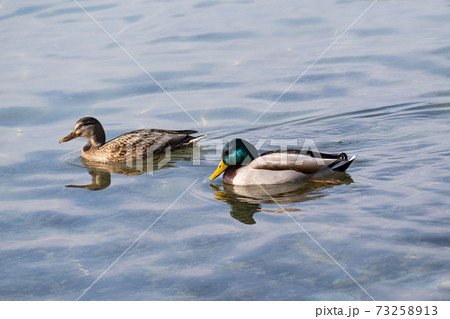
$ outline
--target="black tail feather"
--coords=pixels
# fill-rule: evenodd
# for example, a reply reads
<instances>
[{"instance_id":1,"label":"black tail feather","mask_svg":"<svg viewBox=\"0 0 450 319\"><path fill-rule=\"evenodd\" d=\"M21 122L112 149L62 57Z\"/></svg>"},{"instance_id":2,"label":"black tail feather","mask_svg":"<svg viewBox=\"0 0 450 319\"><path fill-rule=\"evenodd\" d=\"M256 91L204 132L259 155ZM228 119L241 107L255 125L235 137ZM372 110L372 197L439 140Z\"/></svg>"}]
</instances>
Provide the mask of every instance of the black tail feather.
<instances>
[{"instance_id":1,"label":"black tail feather","mask_svg":"<svg viewBox=\"0 0 450 319\"><path fill-rule=\"evenodd\" d=\"M329 166L328 167L332 170L338 172L343 172L347 170L348 168L352 163L355 157L354 157L347 161L342 161L335 163L334 163Z\"/></svg>"}]
</instances>

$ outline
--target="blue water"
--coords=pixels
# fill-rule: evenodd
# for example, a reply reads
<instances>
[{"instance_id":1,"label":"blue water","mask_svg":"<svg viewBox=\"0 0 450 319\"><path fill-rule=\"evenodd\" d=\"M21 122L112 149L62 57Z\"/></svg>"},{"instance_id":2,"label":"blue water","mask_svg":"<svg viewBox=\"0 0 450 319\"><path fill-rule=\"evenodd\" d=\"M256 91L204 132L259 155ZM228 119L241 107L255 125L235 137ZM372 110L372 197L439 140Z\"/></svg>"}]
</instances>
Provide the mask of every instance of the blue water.
<instances>
[{"instance_id":1,"label":"blue water","mask_svg":"<svg viewBox=\"0 0 450 319\"><path fill-rule=\"evenodd\" d=\"M31 1L4 1L0 6L0 97L0 241L0 300L225 300L439 300L450 300L449 205L450 161L450 1L378 1L345 33L346 29L372 4L362 0L290 1L78 1L102 27L98 25L72 1L48 0L38 3ZM223 185L220 178L211 183L207 180L219 162L218 145L233 137L243 137L255 143L265 142L261 149L273 149L273 138L299 142L313 141L321 151L359 154L347 173L337 176L342 185L308 183L268 188L271 197L256 188L231 188ZM192 153L179 154L165 168L138 175L118 168L89 166L80 159L82 140L58 144L60 139L69 133L77 119L87 115L96 116L104 125L108 139L137 128L195 129L209 136L201 142L201 162L194 165ZM308 70L276 103L272 104L304 71ZM164 93L151 76L171 95Z\"/></svg>"}]
</instances>

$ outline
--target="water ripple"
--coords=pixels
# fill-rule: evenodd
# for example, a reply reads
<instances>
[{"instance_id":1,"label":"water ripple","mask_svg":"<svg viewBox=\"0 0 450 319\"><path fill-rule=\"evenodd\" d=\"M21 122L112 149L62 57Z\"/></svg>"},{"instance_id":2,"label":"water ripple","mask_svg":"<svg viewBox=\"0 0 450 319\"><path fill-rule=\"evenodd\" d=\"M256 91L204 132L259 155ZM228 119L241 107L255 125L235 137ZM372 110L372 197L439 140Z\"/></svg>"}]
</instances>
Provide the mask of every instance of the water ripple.
<instances>
[{"instance_id":1,"label":"water ripple","mask_svg":"<svg viewBox=\"0 0 450 319\"><path fill-rule=\"evenodd\" d=\"M198 42L202 41L209 42L219 42L251 38L256 36L255 32L242 31L238 32L215 32L199 34L187 36L173 36L165 37L153 40L148 43L154 43L177 42Z\"/></svg>"}]
</instances>

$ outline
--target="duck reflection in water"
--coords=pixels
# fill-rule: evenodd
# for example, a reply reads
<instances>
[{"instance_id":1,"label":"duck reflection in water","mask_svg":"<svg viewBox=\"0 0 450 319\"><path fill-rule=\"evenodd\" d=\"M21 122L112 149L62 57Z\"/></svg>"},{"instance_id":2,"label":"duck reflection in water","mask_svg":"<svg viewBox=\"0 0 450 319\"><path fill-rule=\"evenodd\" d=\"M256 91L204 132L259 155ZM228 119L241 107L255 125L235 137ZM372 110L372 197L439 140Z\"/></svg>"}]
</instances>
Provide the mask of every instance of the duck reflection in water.
<instances>
[{"instance_id":1,"label":"duck reflection in water","mask_svg":"<svg viewBox=\"0 0 450 319\"><path fill-rule=\"evenodd\" d=\"M175 167L175 162L186 161L192 161L193 155L192 149L190 150L187 149L183 150L179 150L172 153L168 162L162 157L155 159L152 163L146 160L144 161L134 161L132 165L129 166L125 164L115 164L101 163L89 161L81 157L81 162L83 166L89 168L89 173L91 176L91 184L81 185L65 185L69 188L81 188L92 191L104 190L111 185L111 173L126 176L136 176L157 171L157 170Z\"/></svg>"},{"instance_id":2,"label":"duck reflection in water","mask_svg":"<svg viewBox=\"0 0 450 319\"><path fill-rule=\"evenodd\" d=\"M255 224L256 222L253 217L256 212L279 213L284 213L284 210L289 211L302 211L298 208L288 208L280 209L277 204L289 204L321 199L327 195L321 191L338 185L329 183L318 183L306 181L301 183L288 183L277 185L262 185L263 188L257 185L245 186L235 186L223 184L210 185L211 189L215 191L214 198L220 201L229 204L231 208L230 215L235 219L245 224ZM350 184L354 182L347 173L336 173L333 177L339 180L343 184ZM276 205L276 209L263 209L261 205L267 204Z\"/></svg>"}]
</instances>

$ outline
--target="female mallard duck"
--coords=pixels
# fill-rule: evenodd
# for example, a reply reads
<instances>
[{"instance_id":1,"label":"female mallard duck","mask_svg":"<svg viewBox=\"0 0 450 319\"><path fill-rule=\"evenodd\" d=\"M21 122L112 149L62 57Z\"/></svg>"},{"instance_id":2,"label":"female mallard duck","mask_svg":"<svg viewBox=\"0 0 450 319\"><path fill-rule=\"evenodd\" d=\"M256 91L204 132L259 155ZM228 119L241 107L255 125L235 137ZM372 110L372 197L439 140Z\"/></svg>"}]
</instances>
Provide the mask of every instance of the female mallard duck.
<instances>
[{"instance_id":1,"label":"female mallard duck","mask_svg":"<svg viewBox=\"0 0 450 319\"><path fill-rule=\"evenodd\" d=\"M271 151L259 155L256 149L250 142L240 139L233 139L224 146L222 154L222 159L215 172L211 175L210 180L211 181L225 171L223 178L224 184L237 185L255 185L280 184L290 182L296 182L312 178L321 177L334 172L343 172L350 166L355 157L349 159L345 153L333 154L322 153L290 149L286 151Z\"/></svg>"},{"instance_id":2,"label":"female mallard duck","mask_svg":"<svg viewBox=\"0 0 450 319\"><path fill-rule=\"evenodd\" d=\"M80 136L86 138L87 142L82 151L82 157L89 161L105 163L119 163L126 162L130 160L144 160L148 157L161 155L165 153L166 149L174 150L190 146L205 136L194 137L189 135L198 132L193 130L180 130L176 131L156 129L140 129L125 133L105 143L105 132L100 122L96 119L92 117L85 117L78 120L70 134L60 140L60 143L69 141Z\"/></svg>"}]
</instances>

